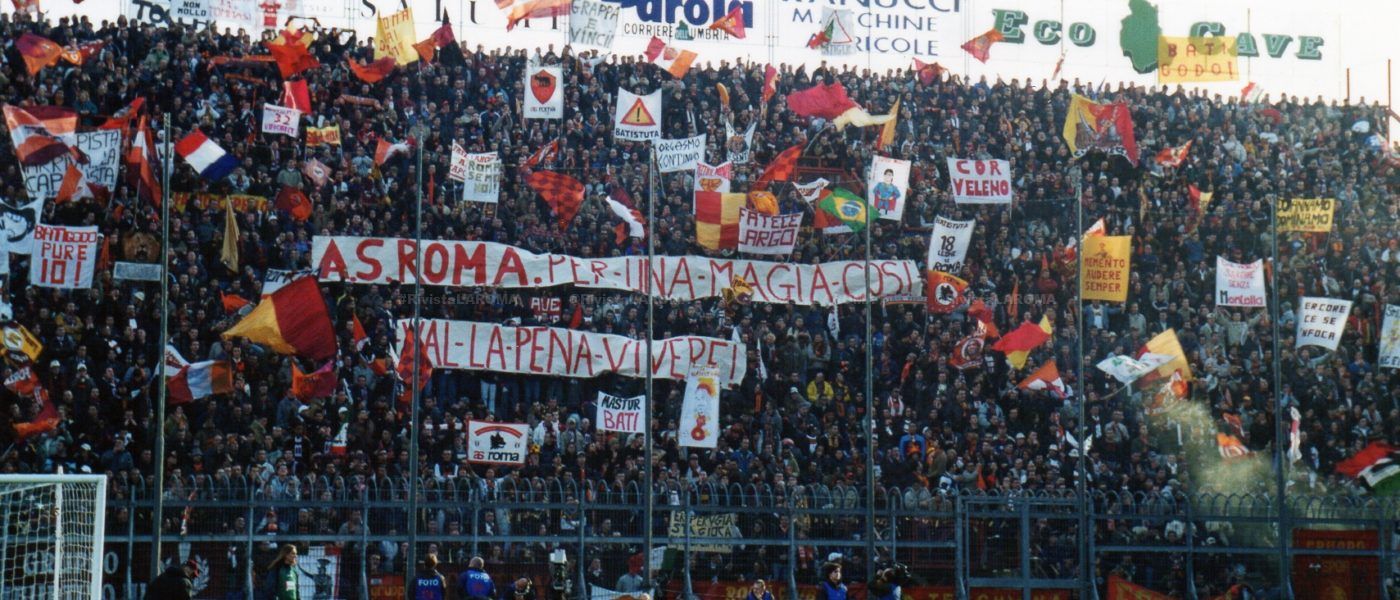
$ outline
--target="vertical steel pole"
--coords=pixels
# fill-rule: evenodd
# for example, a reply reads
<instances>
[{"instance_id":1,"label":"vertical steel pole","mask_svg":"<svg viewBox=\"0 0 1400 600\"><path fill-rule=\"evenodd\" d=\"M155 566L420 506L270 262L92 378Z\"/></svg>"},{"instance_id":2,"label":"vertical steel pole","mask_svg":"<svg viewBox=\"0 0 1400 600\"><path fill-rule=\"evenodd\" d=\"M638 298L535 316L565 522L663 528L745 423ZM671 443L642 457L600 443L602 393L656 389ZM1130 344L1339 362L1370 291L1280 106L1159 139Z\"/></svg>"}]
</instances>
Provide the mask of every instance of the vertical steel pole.
<instances>
[{"instance_id":1,"label":"vertical steel pole","mask_svg":"<svg viewBox=\"0 0 1400 600\"><path fill-rule=\"evenodd\" d=\"M1087 329L1082 295L1083 287L1083 258L1087 250L1084 245L1083 206L1082 180L1077 188L1074 200L1076 208L1076 233L1079 250L1076 254L1077 264L1075 297L1077 306L1076 319L1077 371L1075 378L1077 384L1077 416L1076 435L1078 442L1078 453L1076 485L1076 494L1079 499L1079 516L1080 539L1078 544L1082 558L1079 568L1082 585L1081 594L1087 598L1095 596L1096 591L1091 574L1093 557L1086 555L1085 549L1088 536L1092 533L1085 519L1085 508L1090 502L1087 487L1087 426L1086 391L1087 379L1084 375L1084 339Z\"/></svg>"},{"instance_id":2,"label":"vertical steel pole","mask_svg":"<svg viewBox=\"0 0 1400 600\"><path fill-rule=\"evenodd\" d=\"M874 515L875 491L875 445L874 440L875 426L873 392L873 319L871 275L872 231L873 221L870 214L874 207L866 205L865 209L864 262L863 274L865 287L864 298L865 374L864 390L865 400L865 416L864 423L866 447L865 481L866 489L864 496L866 509L865 516L866 578L868 582L875 570ZM837 317L839 320L839 307L833 307Z\"/></svg>"},{"instance_id":3,"label":"vertical steel pole","mask_svg":"<svg viewBox=\"0 0 1400 600\"><path fill-rule=\"evenodd\" d=\"M1284 427L1286 409L1281 386L1280 324L1281 306L1279 302L1279 285L1281 266L1278 259L1277 197L1271 211L1271 246L1273 282L1271 286L1273 373L1273 389L1275 401L1275 433L1274 454L1276 477L1276 489L1279 524L1279 553L1280 589L1285 592L1284 597L1292 597L1289 552L1289 540L1292 530L1285 501L1286 483L1285 472L1289 467L1285 445L1288 435Z\"/></svg>"},{"instance_id":4,"label":"vertical steel pole","mask_svg":"<svg viewBox=\"0 0 1400 600\"><path fill-rule=\"evenodd\" d=\"M653 358L652 341L654 337L654 292L652 288L653 259L655 254L654 230L647 233L647 252L645 262L645 273L642 288L645 292L647 305L645 350L646 364L644 369L646 407L644 423L645 463L643 489L645 496L643 532L643 581L645 589L651 589L653 584L650 557L654 544L653 535L654 505L655 499L653 475L654 466L652 421L655 417L654 384L652 370ZM647 173L648 183L647 206L647 223L654 224L654 208L656 197L656 156L655 145L651 144Z\"/></svg>"},{"instance_id":5,"label":"vertical steel pole","mask_svg":"<svg viewBox=\"0 0 1400 600\"><path fill-rule=\"evenodd\" d=\"M409 449L408 482L409 542L405 565L405 595L409 600L413 600L412 584L416 576L418 521L418 477L421 389L420 360L422 283L420 275L415 269L414 295L412 325L413 341L413 370L411 378L410 442ZM423 150L420 144L417 150L417 160L415 198L415 265L422 265L422 242ZM402 351L411 351L408 347Z\"/></svg>"},{"instance_id":6,"label":"vertical steel pole","mask_svg":"<svg viewBox=\"0 0 1400 600\"><path fill-rule=\"evenodd\" d=\"M162 162L161 218L162 230L161 238L160 337L159 357L156 366L157 396L156 409L154 461L156 488L153 510L153 534L150 573L150 579L154 580L159 575L162 568L163 500L165 484L164 459L165 444L164 421L166 417L167 385L165 374L165 350L169 342L168 324L169 310L169 226L170 180L172 151L171 144L170 115L163 115L164 155Z\"/></svg>"}]
</instances>

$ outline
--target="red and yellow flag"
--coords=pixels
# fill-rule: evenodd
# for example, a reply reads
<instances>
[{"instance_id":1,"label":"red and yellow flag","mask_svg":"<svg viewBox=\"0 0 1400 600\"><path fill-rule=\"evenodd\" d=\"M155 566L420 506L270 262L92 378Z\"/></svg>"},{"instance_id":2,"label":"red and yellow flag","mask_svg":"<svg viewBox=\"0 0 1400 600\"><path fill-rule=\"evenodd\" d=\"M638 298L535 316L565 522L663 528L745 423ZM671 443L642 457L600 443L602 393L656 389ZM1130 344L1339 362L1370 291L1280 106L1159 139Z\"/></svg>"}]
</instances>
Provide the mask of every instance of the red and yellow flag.
<instances>
[{"instance_id":1,"label":"red and yellow flag","mask_svg":"<svg viewBox=\"0 0 1400 600\"><path fill-rule=\"evenodd\" d=\"M1154 591L1147 588L1127 581L1117 576L1108 576L1107 600L1175 600L1170 596Z\"/></svg>"},{"instance_id":2,"label":"red and yellow flag","mask_svg":"<svg viewBox=\"0 0 1400 600\"><path fill-rule=\"evenodd\" d=\"M56 42L34 34L25 32L14 44L24 60L28 74L32 76L36 74L44 68L56 65L62 54L62 49Z\"/></svg>"},{"instance_id":3,"label":"red and yellow flag","mask_svg":"<svg viewBox=\"0 0 1400 600\"><path fill-rule=\"evenodd\" d=\"M730 249L737 248L740 213L740 209L746 205L747 196L742 193L728 193L699 191L695 193L694 200L696 235L697 242L702 246L709 249Z\"/></svg>"},{"instance_id":4,"label":"red and yellow flag","mask_svg":"<svg viewBox=\"0 0 1400 600\"><path fill-rule=\"evenodd\" d=\"M287 284L262 300L249 314L222 335L224 339L241 338L266 346L280 354L295 354L320 362L333 358L336 353L336 340L333 326L323 298L314 278L304 277Z\"/></svg>"}]
</instances>

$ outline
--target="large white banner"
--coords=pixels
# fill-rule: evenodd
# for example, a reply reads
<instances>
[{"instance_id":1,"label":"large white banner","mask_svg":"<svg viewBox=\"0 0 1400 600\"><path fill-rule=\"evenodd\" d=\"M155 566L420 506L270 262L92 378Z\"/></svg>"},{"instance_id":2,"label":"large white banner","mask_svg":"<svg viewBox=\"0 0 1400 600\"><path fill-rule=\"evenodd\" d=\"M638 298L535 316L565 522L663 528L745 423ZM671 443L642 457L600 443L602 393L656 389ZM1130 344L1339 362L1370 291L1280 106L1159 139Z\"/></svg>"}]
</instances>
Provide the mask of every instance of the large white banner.
<instances>
[{"instance_id":1,"label":"large white banner","mask_svg":"<svg viewBox=\"0 0 1400 600\"><path fill-rule=\"evenodd\" d=\"M569 32L570 44L576 48L589 47L605 50L611 49L616 32L620 10L619 5L595 0L573 0L569 22Z\"/></svg>"},{"instance_id":2,"label":"large white banner","mask_svg":"<svg viewBox=\"0 0 1400 600\"><path fill-rule=\"evenodd\" d=\"M803 216L802 212L770 216L741 206L740 211L738 251L748 253L766 255L786 255L792 253L800 229Z\"/></svg>"},{"instance_id":3,"label":"large white banner","mask_svg":"<svg viewBox=\"0 0 1400 600\"><path fill-rule=\"evenodd\" d=\"M1378 351L1380 368L1400 369L1400 305L1386 305L1384 318L1380 338Z\"/></svg>"},{"instance_id":4,"label":"large white banner","mask_svg":"<svg viewBox=\"0 0 1400 600\"><path fill-rule=\"evenodd\" d=\"M609 394L600 391L598 395L595 425L600 431L612 431L626 433L640 433L644 431L646 417L645 396L622 397Z\"/></svg>"},{"instance_id":5,"label":"large white banner","mask_svg":"<svg viewBox=\"0 0 1400 600\"><path fill-rule=\"evenodd\" d=\"M625 89L619 87L617 91L614 121L614 139L633 141L648 141L660 139L663 97L660 89L644 96L634 94Z\"/></svg>"},{"instance_id":6,"label":"large white banner","mask_svg":"<svg viewBox=\"0 0 1400 600\"><path fill-rule=\"evenodd\" d=\"M665 173L689 170L693 170L704 157L707 135L703 134L692 137L673 139L659 139L654 141L656 152L656 159L659 171Z\"/></svg>"},{"instance_id":7,"label":"large white banner","mask_svg":"<svg viewBox=\"0 0 1400 600\"><path fill-rule=\"evenodd\" d=\"M564 111L562 69L558 66L545 66L536 65L527 67L523 110L525 119L562 119Z\"/></svg>"},{"instance_id":8,"label":"large white banner","mask_svg":"<svg viewBox=\"0 0 1400 600\"><path fill-rule=\"evenodd\" d=\"M733 163L725 162L718 165L711 165L700 161L696 166L694 185L694 191L704 191L726 193L730 193L733 174Z\"/></svg>"},{"instance_id":9,"label":"large white banner","mask_svg":"<svg viewBox=\"0 0 1400 600\"><path fill-rule=\"evenodd\" d=\"M550 327L513 327L490 323L433 319L420 320L421 333L420 344L433 366L440 369L478 370L519 374L587 378L609 373L642 379L647 371L646 349L643 341L621 336ZM743 379L747 367L745 345L727 340L697 336L682 336L652 341L652 361L650 367L653 377L681 380L694 370L712 369L726 381L736 384ZM396 321L398 339L402 341L413 323L410 319Z\"/></svg>"},{"instance_id":10,"label":"large white banner","mask_svg":"<svg viewBox=\"0 0 1400 600\"><path fill-rule=\"evenodd\" d=\"M1013 197L1010 163L1005 160L993 159L985 160L963 159L948 157L947 162L950 179L950 189L955 202L962 204L1011 204Z\"/></svg>"},{"instance_id":11,"label":"large white banner","mask_svg":"<svg viewBox=\"0 0 1400 600\"><path fill-rule=\"evenodd\" d=\"M415 268L416 253L413 239L340 236L314 236L312 257L321 281L368 284L415 283L420 269L423 284L462 287L540 288L562 285L647 293L654 289L656 297L679 300L719 297L737 275L754 287L754 302L825 306L866 300L866 289L863 277L864 261L842 261L814 264L797 264L692 256L658 256L653 259L651 277L646 276L646 258L638 256L587 258L556 254L537 254L512 246L488 242L448 240L423 240L423 268ZM912 260L873 260L870 292L874 298L922 293L921 271Z\"/></svg>"},{"instance_id":12,"label":"large white banner","mask_svg":"<svg viewBox=\"0 0 1400 600\"><path fill-rule=\"evenodd\" d=\"M1307 345L1319 346L1334 351L1340 342L1353 301L1318 297L1305 297L1301 297L1298 315L1296 348L1300 348Z\"/></svg>"},{"instance_id":13,"label":"large white banner","mask_svg":"<svg viewBox=\"0 0 1400 600\"><path fill-rule=\"evenodd\" d=\"M299 135L301 111L295 109L264 103L262 117L262 133L287 135L296 139Z\"/></svg>"},{"instance_id":14,"label":"large white banner","mask_svg":"<svg viewBox=\"0 0 1400 600\"><path fill-rule=\"evenodd\" d=\"M874 207L880 219L901 220L907 201L911 161L897 159L876 155L872 159L868 181L872 182L869 197L870 205Z\"/></svg>"},{"instance_id":15,"label":"large white banner","mask_svg":"<svg viewBox=\"0 0 1400 600\"><path fill-rule=\"evenodd\" d=\"M528 432L529 428L527 424L499 423L472 420L468 422L468 461L475 463L498 464L523 464L528 453Z\"/></svg>"},{"instance_id":16,"label":"large white banner","mask_svg":"<svg viewBox=\"0 0 1400 600\"><path fill-rule=\"evenodd\" d=\"M938 216L935 221L935 227L930 239L927 263L929 271L941 271L956 275L962 271L976 220L958 221L951 220Z\"/></svg>"},{"instance_id":17,"label":"large white banner","mask_svg":"<svg viewBox=\"0 0 1400 600\"><path fill-rule=\"evenodd\" d=\"M678 437L680 447L716 448L719 434L719 399L720 383L713 372L702 372L686 378L686 387L680 416Z\"/></svg>"},{"instance_id":18,"label":"large white banner","mask_svg":"<svg viewBox=\"0 0 1400 600\"><path fill-rule=\"evenodd\" d=\"M96 226L82 227L73 227L38 224L35 229L29 276L30 284L43 287L74 289L86 289L92 286L93 274L98 257L98 243L101 237Z\"/></svg>"},{"instance_id":19,"label":"large white banner","mask_svg":"<svg viewBox=\"0 0 1400 600\"><path fill-rule=\"evenodd\" d=\"M119 128L76 133L77 148L87 157L87 163L77 163L78 170L86 177L88 182L114 191L120 166L122 134ZM60 187L68 166L72 160L71 156L66 155L42 165L22 167L22 173L28 198L49 200L55 198Z\"/></svg>"},{"instance_id":20,"label":"large white banner","mask_svg":"<svg viewBox=\"0 0 1400 600\"><path fill-rule=\"evenodd\" d=\"M1256 308L1263 308L1267 306L1262 259L1246 264L1235 263L1217 256L1216 275L1216 306L1232 306Z\"/></svg>"},{"instance_id":21,"label":"large white banner","mask_svg":"<svg viewBox=\"0 0 1400 600\"><path fill-rule=\"evenodd\" d=\"M41 217L44 203L44 199L37 199L25 204L17 205L12 205L4 200L0 200L0 243L5 247L0 247L0 251L6 250L11 253L20 254L30 254L33 242L35 229Z\"/></svg>"},{"instance_id":22,"label":"large white banner","mask_svg":"<svg viewBox=\"0 0 1400 600\"><path fill-rule=\"evenodd\" d=\"M464 177L463 194L463 200L474 202L497 203L499 198L502 164L496 152L477 154L467 154Z\"/></svg>"}]
</instances>

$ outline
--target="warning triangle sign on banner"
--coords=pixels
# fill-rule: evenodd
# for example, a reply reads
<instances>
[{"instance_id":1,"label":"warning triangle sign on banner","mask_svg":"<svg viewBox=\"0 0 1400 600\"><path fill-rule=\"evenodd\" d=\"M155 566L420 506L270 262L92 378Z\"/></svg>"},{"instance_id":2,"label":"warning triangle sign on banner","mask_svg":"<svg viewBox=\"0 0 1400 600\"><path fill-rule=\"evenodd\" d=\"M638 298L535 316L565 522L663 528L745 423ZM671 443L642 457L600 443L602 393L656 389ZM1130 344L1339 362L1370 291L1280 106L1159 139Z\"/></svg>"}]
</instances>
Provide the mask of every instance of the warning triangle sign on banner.
<instances>
[{"instance_id":1,"label":"warning triangle sign on banner","mask_svg":"<svg viewBox=\"0 0 1400 600\"><path fill-rule=\"evenodd\" d=\"M644 99L639 97L635 101L633 105L629 108L621 122L623 124L641 127L646 127L655 126L657 123L645 105Z\"/></svg>"}]
</instances>

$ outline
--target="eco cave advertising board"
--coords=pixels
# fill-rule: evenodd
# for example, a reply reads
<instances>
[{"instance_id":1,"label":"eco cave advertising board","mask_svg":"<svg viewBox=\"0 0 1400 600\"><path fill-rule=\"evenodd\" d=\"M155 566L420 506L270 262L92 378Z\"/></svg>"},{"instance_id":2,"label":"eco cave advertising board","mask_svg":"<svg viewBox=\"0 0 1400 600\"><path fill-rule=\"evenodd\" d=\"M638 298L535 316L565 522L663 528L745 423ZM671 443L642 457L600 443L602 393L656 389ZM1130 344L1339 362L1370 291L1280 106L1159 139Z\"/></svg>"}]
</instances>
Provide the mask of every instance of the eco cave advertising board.
<instances>
[{"instance_id":1,"label":"eco cave advertising board","mask_svg":"<svg viewBox=\"0 0 1400 600\"><path fill-rule=\"evenodd\" d=\"M1385 98L1385 58L1400 58L1391 30L1395 19L1377 18L1367 8L1390 8L1390 3L1326 3L1303 0L911 0L603 0L619 10L612 52L623 57L639 56L653 36L697 53L702 63L767 55L768 40L783 64L816 66L823 62L882 70L911 68L911 58L936 62L969 79L1049 79L1063 53L1062 79L1092 82L1157 84L1159 38L1233 37L1237 46L1239 79L1181 84L1237 97L1246 82L1256 82L1266 93L1342 99L1347 94L1346 68L1352 67L1351 97ZM255 35L268 21L278 26L290 19L318 19L321 26L353 29L362 38L374 36L378 19L411 8L416 32L424 35L438 26L445 13L458 38L490 49L559 46L569 39L569 16L524 20L506 35L507 14L531 0L490 2L439 0L284 0L258 3L254 10L217 10L234 0L208 0L216 21L234 27L252 27ZM130 0L126 2L44 2L44 9L53 19L81 14L95 21L121 16L152 22L171 21L172 0ZM848 11L855 52L830 57L807 46L827 9ZM986 63L971 58L960 45L994 28L1005 38L991 45ZM707 26L736 7L741 9L746 36L741 40Z\"/></svg>"}]
</instances>

